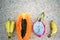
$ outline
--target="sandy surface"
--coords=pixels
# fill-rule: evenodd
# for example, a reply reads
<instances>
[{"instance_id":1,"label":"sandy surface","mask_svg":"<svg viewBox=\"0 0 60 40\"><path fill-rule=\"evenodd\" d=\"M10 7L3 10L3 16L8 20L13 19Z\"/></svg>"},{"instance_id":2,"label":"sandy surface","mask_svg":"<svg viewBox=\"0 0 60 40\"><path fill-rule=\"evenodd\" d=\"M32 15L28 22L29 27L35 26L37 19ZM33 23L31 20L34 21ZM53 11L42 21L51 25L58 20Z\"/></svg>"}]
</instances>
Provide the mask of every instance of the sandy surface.
<instances>
[{"instance_id":1,"label":"sandy surface","mask_svg":"<svg viewBox=\"0 0 60 40\"><path fill-rule=\"evenodd\" d=\"M46 32L44 36L40 38L39 38L32 32L31 31L31 35L29 39L30 40L60 40L60 0L0 0L0 40L17 40L17 35L15 31L14 32L12 38L10 39L7 38L7 34L5 28L5 23L7 19L14 20L16 20L17 15L21 12L24 12L22 13L27 12L30 14L32 22L34 22L36 20L38 15L42 12L44 12L46 16L44 21L46 22ZM56 22L58 30L57 33L50 38L47 37L50 32L50 25L49 25L51 20L54 20Z\"/></svg>"}]
</instances>

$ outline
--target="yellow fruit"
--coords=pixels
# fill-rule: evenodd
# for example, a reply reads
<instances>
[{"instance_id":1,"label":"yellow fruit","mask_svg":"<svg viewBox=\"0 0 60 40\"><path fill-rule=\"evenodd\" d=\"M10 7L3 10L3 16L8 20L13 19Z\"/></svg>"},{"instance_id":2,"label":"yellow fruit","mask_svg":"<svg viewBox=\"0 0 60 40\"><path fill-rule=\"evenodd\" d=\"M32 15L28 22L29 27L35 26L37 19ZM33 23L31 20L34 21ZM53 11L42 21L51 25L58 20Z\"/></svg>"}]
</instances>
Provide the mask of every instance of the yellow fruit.
<instances>
[{"instance_id":1,"label":"yellow fruit","mask_svg":"<svg viewBox=\"0 0 60 40\"><path fill-rule=\"evenodd\" d=\"M52 20L50 24L51 30L51 32L49 36L47 37L50 37L57 32L57 27L56 23Z\"/></svg>"},{"instance_id":2,"label":"yellow fruit","mask_svg":"<svg viewBox=\"0 0 60 40\"><path fill-rule=\"evenodd\" d=\"M6 29L9 39L11 37L14 29L15 22L13 21L7 20L6 23Z\"/></svg>"},{"instance_id":3,"label":"yellow fruit","mask_svg":"<svg viewBox=\"0 0 60 40\"><path fill-rule=\"evenodd\" d=\"M10 32L10 23L11 25L10 20L7 20L6 23L6 31L8 34L9 37L11 35L9 34Z\"/></svg>"},{"instance_id":4,"label":"yellow fruit","mask_svg":"<svg viewBox=\"0 0 60 40\"><path fill-rule=\"evenodd\" d=\"M11 21L10 31L12 34L14 30L15 22L13 21Z\"/></svg>"}]
</instances>

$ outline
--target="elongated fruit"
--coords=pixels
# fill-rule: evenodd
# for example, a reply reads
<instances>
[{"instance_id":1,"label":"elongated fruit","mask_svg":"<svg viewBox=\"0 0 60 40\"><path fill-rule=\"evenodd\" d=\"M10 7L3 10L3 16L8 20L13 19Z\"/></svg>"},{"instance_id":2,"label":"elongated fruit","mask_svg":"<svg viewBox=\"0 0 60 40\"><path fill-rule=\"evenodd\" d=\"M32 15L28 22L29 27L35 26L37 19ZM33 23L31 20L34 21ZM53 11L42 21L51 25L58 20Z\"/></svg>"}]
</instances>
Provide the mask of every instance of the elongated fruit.
<instances>
[{"instance_id":1,"label":"elongated fruit","mask_svg":"<svg viewBox=\"0 0 60 40\"><path fill-rule=\"evenodd\" d=\"M6 23L6 31L8 35L9 39L11 37L14 29L14 26L15 22L13 21L7 20Z\"/></svg>"},{"instance_id":2,"label":"elongated fruit","mask_svg":"<svg viewBox=\"0 0 60 40\"><path fill-rule=\"evenodd\" d=\"M6 31L8 35L9 38L10 35L10 24L11 24L10 20L7 20L6 23Z\"/></svg>"},{"instance_id":3,"label":"elongated fruit","mask_svg":"<svg viewBox=\"0 0 60 40\"><path fill-rule=\"evenodd\" d=\"M17 16L16 25L16 30L18 38L18 40L29 40L30 34L31 34L32 24L30 17L31 16L27 13L22 13Z\"/></svg>"},{"instance_id":4,"label":"elongated fruit","mask_svg":"<svg viewBox=\"0 0 60 40\"><path fill-rule=\"evenodd\" d=\"M10 33L11 37L14 30L15 23L12 19L11 23L10 30L11 35Z\"/></svg>"},{"instance_id":5,"label":"elongated fruit","mask_svg":"<svg viewBox=\"0 0 60 40\"><path fill-rule=\"evenodd\" d=\"M50 24L51 28L51 32L48 37L50 37L57 32L57 27L56 23L52 20Z\"/></svg>"}]
</instances>

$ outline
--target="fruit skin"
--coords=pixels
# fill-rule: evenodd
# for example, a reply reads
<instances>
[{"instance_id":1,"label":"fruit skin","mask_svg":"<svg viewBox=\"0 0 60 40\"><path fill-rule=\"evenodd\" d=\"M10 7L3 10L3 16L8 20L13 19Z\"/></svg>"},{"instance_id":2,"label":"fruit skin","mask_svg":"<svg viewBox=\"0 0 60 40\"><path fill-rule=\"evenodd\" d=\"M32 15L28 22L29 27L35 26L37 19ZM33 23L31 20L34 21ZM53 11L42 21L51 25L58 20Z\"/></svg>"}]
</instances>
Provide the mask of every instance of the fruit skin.
<instances>
[{"instance_id":1,"label":"fruit skin","mask_svg":"<svg viewBox=\"0 0 60 40\"><path fill-rule=\"evenodd\" d=\"M11 23L10 30L11 35L10 33L11 37L14 30L15 23L12 19Z\"/></svg>"},{"instance_id":2,"label":"fruit skin","mask_svg":"<svg viewBox=\"0 0 60 40\"><path fill-rule=\"evenodd\" d=\"M8 35L9 37L10 35L10 25L11 21L8 19L6 22L6 31Z\"/></svg>"},{"instance_id":3,"label":"fruit skin","mask_svg":"<svg viewBox=\"0 0 60 40\"><path fill-rule=\"evenodd\" d=\"M32 21L31 21L29 13L21 13L17 16L16 25L16 30L18 38L18 40L28 40L30 37L32 26ZM26 28L27 26L26 32L24 38L22 38L21 33L22 35L21 31L22 29L21 22L22 24L22 19L26 19L27 23L27 24Z\"/></svg>"},{"instance_id":4,"label":"fruit skin","mask_svg":"<svg viewBox=\"0 0 60 40\"><path fill-rule=\"evenodd\" d=\"M6 22L6 31L8 35L8 38L11 38L14 28L15 21L14 23L14 21L10 21L9 18Z\"/></svg>"},{"instance_id":5,"label":"fruit skin","mask_svg":"<svg viewBox=\"0 0 60 40\"><path fill-rule=\"evenodd\" d=\"M48 37L50 37L57 32L57 25L56 24L52 19L50 24L51 28L51 32Z\"/></svg>"},{"instance_id":6,"label":"fruit skin","mask_svg":"<svg viewBox=\"0 0 60 40\"><path fill-rule=\"evenodd\" d=\"M40 21L43 23L44 27L44 31L42 35L37 35L34 31L32 26L32 29L33 31L35 35L36 35L40 38L41 37L45 34L46 30L46 23L42 20ZM33 23L34 24L37 20Z\"/></svg>"}]
</instances>

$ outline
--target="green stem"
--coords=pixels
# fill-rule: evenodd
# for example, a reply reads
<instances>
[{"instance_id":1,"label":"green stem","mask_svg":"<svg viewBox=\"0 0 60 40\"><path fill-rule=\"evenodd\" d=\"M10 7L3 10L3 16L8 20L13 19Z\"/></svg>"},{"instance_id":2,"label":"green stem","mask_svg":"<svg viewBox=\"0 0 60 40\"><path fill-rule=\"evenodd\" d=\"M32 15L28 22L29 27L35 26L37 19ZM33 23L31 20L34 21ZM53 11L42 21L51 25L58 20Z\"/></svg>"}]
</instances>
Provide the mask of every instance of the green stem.
<instances>
[{"instance_id":1,"label":"green stem","mask_svg":"<svg viewBox=\"0 0 60 40\"><path fill-rule=\"evenodd\" d=\"M45 17L45 16L44 12L43 11L40 15L39 13L38 20L42 19L43 21Z\"/></svg>"}]
</instances>

